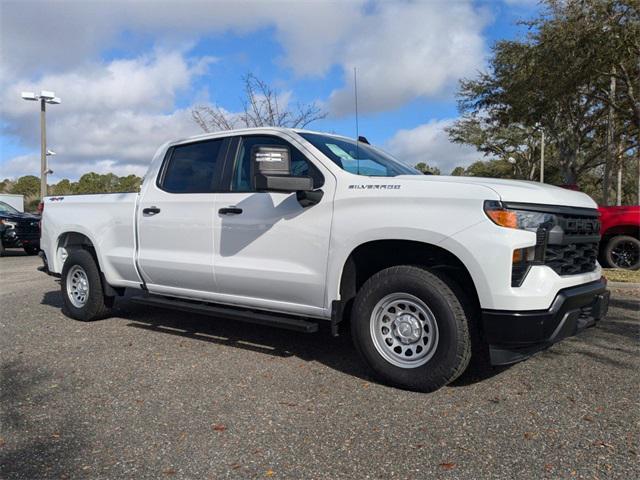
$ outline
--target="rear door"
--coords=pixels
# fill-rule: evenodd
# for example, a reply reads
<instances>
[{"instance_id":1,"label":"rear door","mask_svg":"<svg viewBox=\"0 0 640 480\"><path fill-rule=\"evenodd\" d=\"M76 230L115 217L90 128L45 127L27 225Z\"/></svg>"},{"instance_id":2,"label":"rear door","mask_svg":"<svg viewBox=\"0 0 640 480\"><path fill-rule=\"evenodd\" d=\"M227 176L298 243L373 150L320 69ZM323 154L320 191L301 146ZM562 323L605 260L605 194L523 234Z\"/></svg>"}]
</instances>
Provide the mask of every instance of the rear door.
<instances>
[{"instance_id":1,"label":"rear door","mask_svg":"<svg viewBox=\"0 0 640 480\"><path fill-rule=\"evenodd\" d=\"M138 263L149 292L172 294L182 296L200 296L196 292L211 292L215 291L214 266L214 213L216 193L220 183L223 160L228 143L227 139L213 139L177 145L168 150L157 180L144 191L137 210L138 228Z\"/></svg>"},{"instance_id":2,"label":"rear door","mask_svg":"<svg viewBox=\"0 0 640 480\"><path fill-rule=\"evenodd\" d=\"M326 272L335 185L335 178L322 165L315 165L303 152L303 146L296 147L289 141L275 135L253 135L235 138L229 150L229 158L224 189L216 197L214 256L217 290L225 302L310 315L323 316ZM296 193L260 192L255 190L252 179L251 152L255 146L287 147L291 149L291 174L298 176L311 176L314 180L314 187L325 192L319 204L303 208L296 198Z\"/></svg>"}]
</instances>

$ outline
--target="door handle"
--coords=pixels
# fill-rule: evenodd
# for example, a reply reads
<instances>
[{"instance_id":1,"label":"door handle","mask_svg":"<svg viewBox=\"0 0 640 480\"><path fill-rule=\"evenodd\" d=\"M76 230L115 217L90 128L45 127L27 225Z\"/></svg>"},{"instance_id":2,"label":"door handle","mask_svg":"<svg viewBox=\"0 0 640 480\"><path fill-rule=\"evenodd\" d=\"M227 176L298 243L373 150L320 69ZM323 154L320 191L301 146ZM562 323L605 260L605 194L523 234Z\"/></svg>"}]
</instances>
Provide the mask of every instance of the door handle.
<instances>
[{"instance_id":1,"label":"door handle","mask_svg":"<svg viewBox=\"0 0 640 480\"><path fill-rule=\"evenodd\" d=\"M232 206L228 207L222 208L218 210L218 213L222 215L237 214L241 214L243 211L243 209L235 206Z\"/></svg>"},{"instance_id":2,"label":"door handle","mask_svg":"<svg viewBox=\"0 0 640 480\"><path fill-rule=\"evenodd\" d=\"M158 208L154 206L148 208L144 208L142 212L144 215L151 216L158 214L161 210Z\"/></svg>"}]
</instances>

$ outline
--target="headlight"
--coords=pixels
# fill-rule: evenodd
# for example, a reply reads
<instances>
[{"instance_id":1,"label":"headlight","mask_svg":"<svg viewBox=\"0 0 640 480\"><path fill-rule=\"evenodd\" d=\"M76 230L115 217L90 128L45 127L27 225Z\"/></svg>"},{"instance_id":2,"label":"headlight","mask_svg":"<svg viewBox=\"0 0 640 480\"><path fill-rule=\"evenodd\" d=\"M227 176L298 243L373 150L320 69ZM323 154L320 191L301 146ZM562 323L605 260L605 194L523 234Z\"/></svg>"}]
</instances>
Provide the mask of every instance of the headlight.
<instances>
[{"instance_id":1,"label":"headlight","mask_svg":"<svg viewBox=\"0 0 640 480\"><path fill-rule=\"evenodd\" d=\"M496 224L503 227L526 230L536 233L539 227L552 227L556 221L555 215L549 213L514 209L505 208L500 201L484 201L484 210L488 217Z\"/></svg>"},{"instance_id":2,"label":"headlight","mask_svg":"<svg viewBox=\"0 0 640 480\"><path fill-rule=\"evenodd\" d=\"M4 225L8 228L15 228L17 225L17 223L6 220L0 219L0 224Z\"/></svg>"},{"instance_id":3,"label":"headlight","mask_svg":"<svg viewBox=\"0 0 640 480\"><path fill-rule=\"evenodd\" d=\"M488 217L496 224L502 227L518 229L530 231L536 234L536 245L529 247L517 249L512 252L512 272L511 283L512 287L520 287L532 265L543 264L548 232L557 224L556 215L548 213L507 208L499 201L484 201L484 210Z\"/></svg>"}]
</instances>

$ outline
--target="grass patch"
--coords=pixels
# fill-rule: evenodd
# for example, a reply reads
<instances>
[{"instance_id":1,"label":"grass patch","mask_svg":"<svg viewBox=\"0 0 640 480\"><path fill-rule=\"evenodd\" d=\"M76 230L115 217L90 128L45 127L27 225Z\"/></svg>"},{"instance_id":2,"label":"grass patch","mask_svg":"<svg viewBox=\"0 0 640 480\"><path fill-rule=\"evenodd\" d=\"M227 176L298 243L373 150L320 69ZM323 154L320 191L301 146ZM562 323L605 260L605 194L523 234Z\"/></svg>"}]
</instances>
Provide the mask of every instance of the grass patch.
<instances>
[{"instance_id":1,"label":"grass patch","mask_svg":"<svg viewBox=\"0 0 640 480\"><path fill-rule=\"evenodd\" d=\"M640 283L640 270L611 269L603 269L603 273L607 280L614 282L636 283Z\"/></svg>"}]
</instances>

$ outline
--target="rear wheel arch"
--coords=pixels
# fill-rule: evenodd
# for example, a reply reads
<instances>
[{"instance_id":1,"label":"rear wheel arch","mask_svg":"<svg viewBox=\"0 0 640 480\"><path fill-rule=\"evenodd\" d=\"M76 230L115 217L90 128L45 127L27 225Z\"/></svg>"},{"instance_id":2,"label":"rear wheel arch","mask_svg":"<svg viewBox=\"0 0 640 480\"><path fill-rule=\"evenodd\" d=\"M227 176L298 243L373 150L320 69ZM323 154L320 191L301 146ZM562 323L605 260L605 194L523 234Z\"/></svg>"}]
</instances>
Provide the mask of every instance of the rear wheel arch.
<instances>
[{"instance_id":1,"label":"rear wheel arch","mask_svg":"<svg viewBox=\"0 0 640 480\"><path fill-rule=\"evenodd\" d=\"M66 259L73 252L79 250L85 250L91 254L98 270L101 278L104 294L110 297L119 296L124 293L124 289L110 286L106 280L94 243L90 237L83 233L72 231L63 233L59 236L55 254L58 267L58 271L62 271Z\"/></svg>"},{"instance_id":2,"label":"rear wheel arch","mask_svg":"<svg viewBox=\"0 0 640 480\"><path fill-rule=\"evenodd\" d=\"M78 249L82 249L90 251L99 269L100 269L100 263L97 257L93 241L86 235L82 233L73 231L62 233L58 238L55 253L58 271L61 271L67 258L71 252Z\"/></svg>"}]
</instances>

